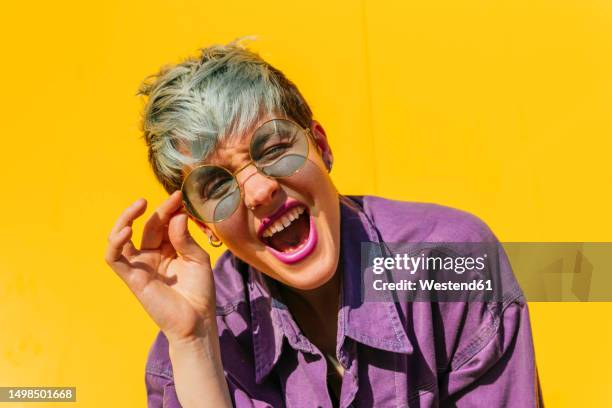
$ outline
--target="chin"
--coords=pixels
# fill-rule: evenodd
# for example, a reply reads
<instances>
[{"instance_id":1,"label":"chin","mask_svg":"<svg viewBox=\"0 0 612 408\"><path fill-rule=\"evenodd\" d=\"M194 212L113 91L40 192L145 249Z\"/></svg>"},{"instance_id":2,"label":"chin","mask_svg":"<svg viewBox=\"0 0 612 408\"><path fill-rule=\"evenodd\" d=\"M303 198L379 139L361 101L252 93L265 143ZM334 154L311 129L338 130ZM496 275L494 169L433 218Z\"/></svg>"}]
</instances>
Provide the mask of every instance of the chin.
<instances>
[{"instance_id":1,"label":"chin","mask_svg":"<svg viewBox=\"0 0 612 408\"><path fill-rule=\"evenodd\" d=\"M299 290L313 290L322 286L331 280L334 276L337 270L339 259L339 251L330 240L326 245L319 245L313 253L306 259L301 262L291 265L279 265L274 268L276 279L280 281L284 284Z\"/></svg>"},{"instance_id":2,"label":"chin","mask_svg":"<svg viewBox=\"0 0 612 408\"><path fill-rule=\"evenodd\" d=\"M304 290L314 290L324 285L332 279L336 272L337 268L337 262L327 262L327 265L321 265L320 263L314 264L309 267L302 270L297 274L293 274L287 277L287 282L285 283L295 289Z\"/></svg>"}]
</instances>

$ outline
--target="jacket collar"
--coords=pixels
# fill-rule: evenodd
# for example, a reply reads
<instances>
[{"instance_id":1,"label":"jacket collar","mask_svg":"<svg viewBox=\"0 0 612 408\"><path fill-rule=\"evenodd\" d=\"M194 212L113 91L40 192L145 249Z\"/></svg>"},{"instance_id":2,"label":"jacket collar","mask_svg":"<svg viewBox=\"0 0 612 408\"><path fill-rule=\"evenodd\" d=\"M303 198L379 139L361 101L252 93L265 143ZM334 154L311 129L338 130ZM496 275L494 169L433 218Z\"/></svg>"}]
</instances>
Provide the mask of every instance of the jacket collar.
<instances>
[{"instance_id":1,"label":"jacket collar","mask_svg":"<svg viewBox=\"0 0 612 408\"><path fill-rule=\"evenodd\" d=\"M397 305L391 298L374 301L364 301L362 284L361 248L362 242L380 242L380 235L370 217L363 208L360 199L341 196L341 246L340 261L343 273L342 290L338 320L337 353L342 347L346 337L373 348L390 352L403 353L412 353L413 347L408 337ZM281 302L273 282L254 268L249 266L248 287L251 312L256 378L257 383L261 383L278 361L281 354L284 338L293 349L310 353L315 353L314 347L301 332L286 306Z\"/></svg>"}]
</instances>

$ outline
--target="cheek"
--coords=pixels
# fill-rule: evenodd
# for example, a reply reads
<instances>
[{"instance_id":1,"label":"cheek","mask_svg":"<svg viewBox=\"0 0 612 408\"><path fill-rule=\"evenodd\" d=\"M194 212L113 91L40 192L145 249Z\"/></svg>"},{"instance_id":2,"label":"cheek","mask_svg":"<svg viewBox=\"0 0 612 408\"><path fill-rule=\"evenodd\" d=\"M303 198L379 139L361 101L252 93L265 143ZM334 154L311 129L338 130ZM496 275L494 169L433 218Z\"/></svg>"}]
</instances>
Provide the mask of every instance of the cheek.
<instances>
[{"instance_id":1,"label":"cheek","mask_svg":"<svg viewBox=\"0 0 612 408\"><path fill-rule=\"evenodd\" d=\"M299 191L305 193L307 192L313 195L315 200L322 198L320 195L327 194L331 191L335 192L335 189L327 171L325 169L323 163L319 160L314 161L309 159L299 173L287 179L287 184L290 185Z\"/></svg>"},{"instance_id":2,"label":"cheek","mask_svg":"<svg viewBox=\"0 0 612 408\"><path fill-rule=\"evenodd\" d=\"M238 208L232 217L217 224L216 228L216 232L220 239L229 247L240 247L245 245L252 236L251 232L253 227L249 223L248 217L246 216L244 208Z\"/></svg>"}]
</instances>

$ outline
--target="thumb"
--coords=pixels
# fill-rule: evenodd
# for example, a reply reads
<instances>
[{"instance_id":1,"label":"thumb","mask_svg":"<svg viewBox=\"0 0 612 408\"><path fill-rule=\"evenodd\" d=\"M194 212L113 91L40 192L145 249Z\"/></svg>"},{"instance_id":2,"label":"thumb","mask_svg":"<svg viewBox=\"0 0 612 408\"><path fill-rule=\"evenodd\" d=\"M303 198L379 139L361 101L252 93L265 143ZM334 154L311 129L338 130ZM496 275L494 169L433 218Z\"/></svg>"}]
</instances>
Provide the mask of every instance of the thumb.
<instances>
[{"instance_id":1,"label":"thumb","mask_svg":"<svg viewBox=\"0 0 612 408\"><path fill-rule=\"evenodd\" d=\"M171 243L180 256L188 260L192 260L201 263L208 263L210 266L210 261L209 256L195 240L194 240L189 231L187 225L188 216L184 213L180 213L170 219L168 229L168 236Z\"/></svg>"}]
</instances>

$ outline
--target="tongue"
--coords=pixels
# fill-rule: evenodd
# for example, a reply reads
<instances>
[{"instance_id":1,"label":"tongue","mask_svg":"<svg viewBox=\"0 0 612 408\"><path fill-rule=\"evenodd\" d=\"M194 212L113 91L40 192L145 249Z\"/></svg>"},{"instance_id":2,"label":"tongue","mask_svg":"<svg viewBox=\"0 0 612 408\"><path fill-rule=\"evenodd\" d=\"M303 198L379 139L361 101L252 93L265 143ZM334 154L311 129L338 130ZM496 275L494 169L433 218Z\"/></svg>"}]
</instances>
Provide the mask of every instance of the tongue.
<instances>
[{"instance_id":1,"label":"tongue","mask_svg":"<svg viewBox=\"0 0 612 408\"><path fill-rule=\"evenodd\" d=\"M305 211L287 227L286 227L281 231L274 234L268 241L271 247L280 252L286 252L298 247L307 240L309 232L308 216L306 211Z\"/></svg>"}]
</instances>

